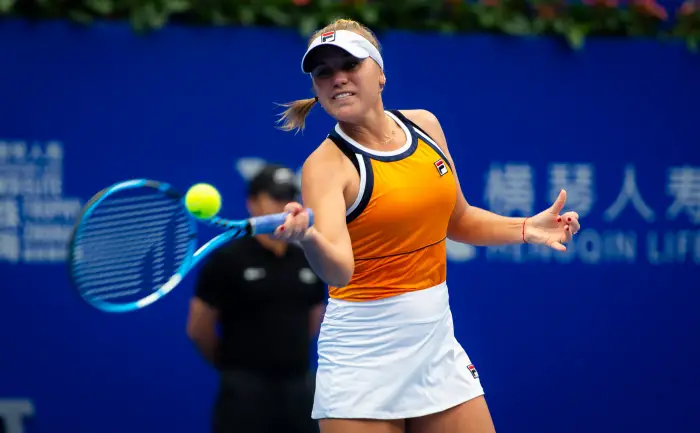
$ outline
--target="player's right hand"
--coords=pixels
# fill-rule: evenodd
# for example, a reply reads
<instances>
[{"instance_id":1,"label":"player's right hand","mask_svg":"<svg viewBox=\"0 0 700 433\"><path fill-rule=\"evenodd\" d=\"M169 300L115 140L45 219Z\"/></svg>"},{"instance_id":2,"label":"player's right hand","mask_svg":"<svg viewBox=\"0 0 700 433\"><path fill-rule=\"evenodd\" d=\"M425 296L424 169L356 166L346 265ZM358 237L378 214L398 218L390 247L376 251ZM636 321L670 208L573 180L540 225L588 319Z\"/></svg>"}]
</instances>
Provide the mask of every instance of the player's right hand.
<instances>
[{"instance_id":1,"label":"player's right hand","mask_svg":"<svg viewBox=\"0 0 700 433\"><path fill-rule=\"evenodd\" d=\"M294 202L286 204L284 211L289 213L284 223L276 229L272 237L276 239L283 240L291 242L296 241L301 241L305 239L309 236L311 229L309 225L310 220L309 215L301 204Z\"/></svg>"}]
</instances>

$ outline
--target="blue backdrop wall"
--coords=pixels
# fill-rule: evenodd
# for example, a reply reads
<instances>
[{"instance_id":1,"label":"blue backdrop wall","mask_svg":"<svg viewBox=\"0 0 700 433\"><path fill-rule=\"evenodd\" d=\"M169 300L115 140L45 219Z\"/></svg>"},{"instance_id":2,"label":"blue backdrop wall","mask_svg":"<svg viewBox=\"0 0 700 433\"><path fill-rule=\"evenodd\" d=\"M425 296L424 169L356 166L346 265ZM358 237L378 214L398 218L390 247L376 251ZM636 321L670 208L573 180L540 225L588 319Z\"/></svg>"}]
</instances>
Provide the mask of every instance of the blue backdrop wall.
<instances>
[{"instance_id":1,"label":"blue backdrop wall","mask_svg":"<svg viewBox=\"0 0 700 433\"><path fill-rule=\"evenodd\" d=\"M468 199L474 204L514 216L545 209L561 186L569 190L569 207L581 213L584 229L564 255L525 246L486 249L450 244L449 281L457 335L479 370L499 433L696 432L698 423L700 300L700 57L687 54L683 48L642 41L590 41L585 51L573 54L559 42L484 36L450 37L396 33L382 35L388 78L385 101L389 108L427 108L441 119ZM197 355L183 332L192 280L149 309L126 315L104 315L88 308L71 293L64 264L65 242L78 209L93 193L112 182L140 176L166 180L183 189L199 181L214 183L223 192L225 215L244 216L243 182L261 158L299 167L333 124L319 108L312 113L306 133L296 136L274 129L275 103L311 96L309 80L298 69L305 42L293 32L252 29L170 29L140 38L124 25L98 24L88 29L57 23L36 25L3 21L0 25L0 361L0 411L7 432L53 433L64 432L106 433L207 430L217 377Z\"/></svg>"}]
</instances>

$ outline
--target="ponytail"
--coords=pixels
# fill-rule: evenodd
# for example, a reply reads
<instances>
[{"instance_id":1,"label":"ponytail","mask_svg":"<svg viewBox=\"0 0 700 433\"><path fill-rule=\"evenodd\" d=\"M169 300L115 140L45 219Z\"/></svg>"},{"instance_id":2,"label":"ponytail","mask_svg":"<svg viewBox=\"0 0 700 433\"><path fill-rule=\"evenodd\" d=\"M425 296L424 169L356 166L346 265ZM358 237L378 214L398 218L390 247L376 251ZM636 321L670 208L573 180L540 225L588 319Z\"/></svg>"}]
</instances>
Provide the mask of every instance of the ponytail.
<instances>
[{"instance_id":1,"label":"ponytail","mask_svg":"<svg viewBox=\"0 0 700 433\"><path fill-rule=\"evenodd\" d=\"M314 98L304 99L282 104L278 104L288 108L280 115L280 119L276 122L283 124L278 128L287 132L296 130L297 132L302 131L305 127L305 119L311 110L317 102L317 98L315 96Z\"/></svg>"}]
</instances>

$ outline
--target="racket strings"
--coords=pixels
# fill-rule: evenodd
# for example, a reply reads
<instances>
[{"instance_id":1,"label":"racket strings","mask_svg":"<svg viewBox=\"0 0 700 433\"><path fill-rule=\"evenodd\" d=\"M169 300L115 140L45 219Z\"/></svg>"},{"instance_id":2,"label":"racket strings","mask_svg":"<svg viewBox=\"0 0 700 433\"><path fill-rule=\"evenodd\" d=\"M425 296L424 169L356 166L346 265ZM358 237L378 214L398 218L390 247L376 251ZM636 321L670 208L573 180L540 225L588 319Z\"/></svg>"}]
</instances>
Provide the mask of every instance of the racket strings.
<instances>
[{"instance_id":1,"label":"racket strings","mask_svg":"<svg viewBox=\"0 0 700 433\"><path fill-rule=\"evenodd\" d=\"M179 202L151 188L144 188L144 190L130 191L107 196L83 222L76 233L73 260L73 272L74 278L84 297L97 301L128 303L160 288L179 268L187 257L192 234L190 219Z\"/></svg>"}]
</instances>

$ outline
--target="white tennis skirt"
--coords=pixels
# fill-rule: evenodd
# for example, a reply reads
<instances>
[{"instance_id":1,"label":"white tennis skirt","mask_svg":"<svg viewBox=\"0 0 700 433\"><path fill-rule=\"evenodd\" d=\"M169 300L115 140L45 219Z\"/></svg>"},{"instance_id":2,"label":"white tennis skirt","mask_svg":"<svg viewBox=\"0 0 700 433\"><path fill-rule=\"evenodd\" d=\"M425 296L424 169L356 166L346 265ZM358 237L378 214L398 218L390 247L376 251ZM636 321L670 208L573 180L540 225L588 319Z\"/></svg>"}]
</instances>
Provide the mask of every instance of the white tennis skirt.
<instances>
[{"instance_id":1,"label":"white tennis skirt","mask_svg":"<svg viewBox=\"0 0 700 433\"><path fill-rule=\"evenodd\" d=\"M440 412L474 398L484 393L477 372L463 348L455 338L447 285L444 283L431 288L376 301L356 302L330 299L321 328L318 343L318 366L312 418L383 419L390 420L412 418Z\"/></svg>"}]
</instances>

